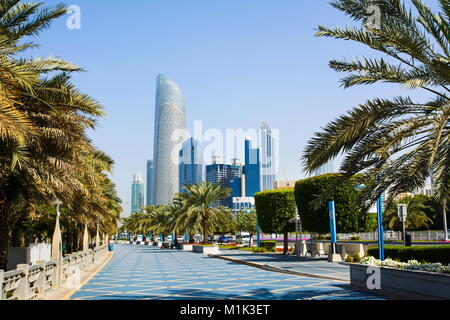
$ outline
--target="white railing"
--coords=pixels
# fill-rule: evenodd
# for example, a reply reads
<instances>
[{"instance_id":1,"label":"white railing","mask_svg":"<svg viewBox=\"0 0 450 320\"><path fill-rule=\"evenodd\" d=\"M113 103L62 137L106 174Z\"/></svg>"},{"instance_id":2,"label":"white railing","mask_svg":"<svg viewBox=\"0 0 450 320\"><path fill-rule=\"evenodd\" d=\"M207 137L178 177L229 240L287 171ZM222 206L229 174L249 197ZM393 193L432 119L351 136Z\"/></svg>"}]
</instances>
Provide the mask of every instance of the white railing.
<instances>
[{"instance_id":1,"label":"white railing","mask_svg":"<svg viewBox=\"0 0 450 320\"><path fill-rule=\"evenodd\" d=\"M425 231L407 231L410 235L411 233L412 241L442 241L444 238L444 231L434 230L427 230ZM339 240L349 240L353 237L358 237L362 240L371 240L375 241L378 240L378 236L377 232L368 232L366 233L349 233L345 234L341 233L337 234ZM384 231L384 240L389 241L402 240L402 231Z\"/></svg>"},{"instance_id":2,"label":"white railing","mask_svg":"<svg viewBox=\"0 0 450 320\"><path fill-rule=\"evenodd\" d=\"M436 230L428 230L424 231L407 231L412 237L412 241L442 241L444 238L444 231ZM338 233L337 236L338 240L351 240L352 237L358 237L362 240L367 240L378 241L378 236L377 231L372 232L358 233ZM384 232L384 240L389 241L402 240L402 231L390 231L388 230ZM284 238L282 234L261 234L261 238L264 239L280 240ZM302 233L300 237L302 239L312 239L320 234L312 233ZM290 240L296 239L296 233L289 233L288 236ZM329 236L329 234L322 234L322 236Z\"/></svg>"},{"instance_id":3,"label":"white railing","mask_svg":"<svg viewBox=\"0 0 450 320\"><path fill-rule=\"evenodd\" d=\"M0 269L0 300L34 300L41 299L56 289L61 288L73 289L74 285L80 282L81 272L85 270L92 264L100 260L108 250L108 245L105 244L97 248L82 252L73 253L65 256L62 260L61 266L58 266L56 258L51 261L39 261L34 265L21 264L17 266L17 269L6 272ZM58 272L60 272L60 279L58 287Z\"/></svg>"}]
</instances>

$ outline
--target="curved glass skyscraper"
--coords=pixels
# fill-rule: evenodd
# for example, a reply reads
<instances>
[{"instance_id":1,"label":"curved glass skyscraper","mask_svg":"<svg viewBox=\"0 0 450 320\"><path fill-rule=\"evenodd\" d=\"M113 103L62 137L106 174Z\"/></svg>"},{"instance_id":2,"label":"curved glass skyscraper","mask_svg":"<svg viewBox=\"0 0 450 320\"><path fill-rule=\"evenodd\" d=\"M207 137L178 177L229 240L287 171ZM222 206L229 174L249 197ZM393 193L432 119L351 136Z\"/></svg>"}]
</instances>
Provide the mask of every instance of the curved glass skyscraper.
<instances>
[{"instance_id":1,"label":"curved glass skyscraper","mask_svg":"<svg viewBox=\"0 0 450 320\"><path fill-rule=\"evenodd\" d=\"M164 75L160 74L157 78L156 91L155 118L154 145L153 159L152 198L154 205L165 205L171 203L175 194L179 191L179 151L184 140L185 142L186 121L184 99L183 95L176 83Z\"/></svg>"}]
</instances>

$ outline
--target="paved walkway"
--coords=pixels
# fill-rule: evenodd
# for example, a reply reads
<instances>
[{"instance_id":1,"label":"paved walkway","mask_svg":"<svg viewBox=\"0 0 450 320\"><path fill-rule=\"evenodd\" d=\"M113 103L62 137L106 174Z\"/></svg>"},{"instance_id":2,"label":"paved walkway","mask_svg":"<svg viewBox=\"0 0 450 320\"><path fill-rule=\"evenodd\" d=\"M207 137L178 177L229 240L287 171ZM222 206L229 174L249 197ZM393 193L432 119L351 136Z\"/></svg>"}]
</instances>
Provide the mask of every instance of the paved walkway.
<instances>
[{"instance_id":1,"label":"paved walkway","mask_svg":"<svg viewBox=\"0 0 450 320\"><path fill-rule=\"evenodd\" d=\"M72 295L71 299L93 300L114 299L198 300L251 299L280 300L315 299L362 299L367 300L382 299L382 297L354 290L345 282L297 276L267 271L252 267L198 254L173 250L163 250L154 247L126 245L114 245L115 254L106 266L78 291Z\"/></svg>"},{"instance_id":2,"label":"paved walkway","mask_svg":"<svg viewBox=\"0 0 450 320\"><path fill-rule=\"evenodd\" d=\"M244 262L261 266L267 266L278 269L283 271L321 278L330 279L342 280L347 282L350 281L350 274L348 265L337 263L329 263L327 257L317 258L310 258L298 257L293 255L271 254L259 254L248 252L241 250L221 250L218 256L228 258L239 260Z\"/></svg>"}]
</instances>

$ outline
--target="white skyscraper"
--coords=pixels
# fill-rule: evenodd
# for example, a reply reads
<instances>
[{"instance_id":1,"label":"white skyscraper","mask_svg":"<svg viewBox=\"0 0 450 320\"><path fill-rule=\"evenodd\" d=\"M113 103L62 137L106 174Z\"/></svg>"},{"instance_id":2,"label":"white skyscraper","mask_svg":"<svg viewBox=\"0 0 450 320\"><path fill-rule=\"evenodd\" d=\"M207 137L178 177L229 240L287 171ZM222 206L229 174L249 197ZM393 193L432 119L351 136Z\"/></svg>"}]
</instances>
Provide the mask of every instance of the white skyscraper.
<instances>
[{"instance_id":1,"label":"white skyscraper","mask_svg":"<svg viewBox=\"0 0 450 320\"><path fill-rule=\"evenodd\" d=\"M178 153L185 138L186 123L184 99L183 95L177 84L166 76L160 74L157 78L156 94L155 113L154 146L152 184L152 200L154 205L165 205L171 203L175 194L179 191L179 155Z\"/></svg>"}]
</instances>

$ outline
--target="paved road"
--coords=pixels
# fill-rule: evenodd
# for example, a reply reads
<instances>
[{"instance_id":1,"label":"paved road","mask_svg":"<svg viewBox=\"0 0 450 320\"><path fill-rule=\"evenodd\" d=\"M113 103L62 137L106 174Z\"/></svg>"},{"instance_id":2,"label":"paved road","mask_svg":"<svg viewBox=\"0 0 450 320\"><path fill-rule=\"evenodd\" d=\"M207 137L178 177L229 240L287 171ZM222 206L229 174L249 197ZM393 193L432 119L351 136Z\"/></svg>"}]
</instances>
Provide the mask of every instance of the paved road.
<instances>
[{"instance_id":1,"label":"paved road","mask_svg":"<svg viewBox=\"0 0 450 320\"><path fill-rule=\"evenodd\" d=\"M284 300L311 299L382 299L382 297L353 290L347 282L318 279L272 272L215 258L207 257L200 254L171 250L163 250L154 247L126 245L115 245L113 257L109 263L76 293L72 295L71 299L93 300L112 299L200 300L249 299Z\"/></svg>"}]
</instances>

